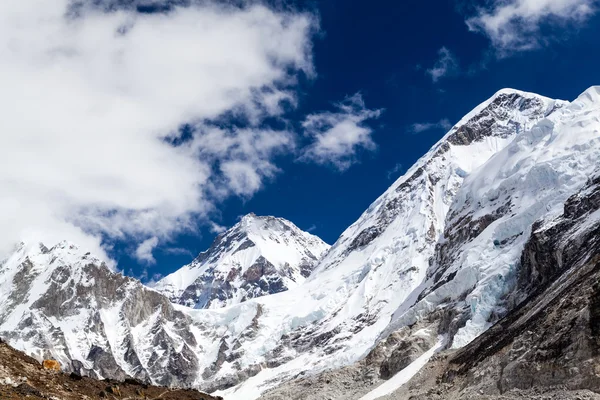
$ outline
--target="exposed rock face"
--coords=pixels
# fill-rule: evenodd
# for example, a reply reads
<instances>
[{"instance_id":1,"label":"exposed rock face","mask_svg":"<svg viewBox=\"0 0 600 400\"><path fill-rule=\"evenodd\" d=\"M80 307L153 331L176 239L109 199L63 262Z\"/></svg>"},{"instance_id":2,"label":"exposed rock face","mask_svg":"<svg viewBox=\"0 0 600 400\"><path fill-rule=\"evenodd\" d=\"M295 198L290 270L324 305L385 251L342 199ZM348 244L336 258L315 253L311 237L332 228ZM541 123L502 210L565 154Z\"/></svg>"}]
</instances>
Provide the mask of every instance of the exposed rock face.
<instances>
[{"instance_id":1,"label":"exposed rock face","mask_svg":"<svg viewBox=\"0 0 600 400\"><path fill-rule=\"evenodd\" d=\"M190 329L194 325L187 315L174 309L168 299L137 281L112 272L99 260L88 254L84 254L74 245L63 242L50 249L43 246L22 246L0 266L0 305L0 335L39 360L56 358L63 366L63 370L100 378L124 379L128 376L165 385L189 386L195 382L197 376L199 347Z\"/></svg>"},{"instance_id":2,"label":"exposed rock face","mask_svg":"<svg viewBox=\"0 0 600 400\"><path fill-rule=\"evenodd\" d=\"M453 191L444 193L450 200L445 215L441 224L435 225L437 234L432 251L428 244L426 231L421 230L421 254L430 254L428 267L415 270L427 272L420 284L400 304L380 338L384 338L409 326L419 326L434 335L445 335L448 346L459 348L467 344L535 292L539 283L551 281L564 264L567 254L580 254L579 246L561 244L558 232L587 229L591 216L576 217L597 202L589 177L594 175L600 155L599 141L600 99L598 88L591 88L570 105L560 103L538 114L541 119L535 124L519 131L504 148L500 149L479 168L472 171L460 170ZM390 373L380 368L378 378L395 373L425 349L414 346L416 340L414 331L397 349L409 349L407 359L398 358L396 349L377 346L382 352L380 366L390 366ZM324 377L341 374L340 380L345 381L351 377L355 368L364 372L367 358L353 366L294 381L267 394L265 398L283 393L300 393L305 381L318 382ZM426 167L409 172L398 189L410 188L408 193L422 195L414 184L428 174ZM330 391L325 384L320 394L334 398L359 398L364 393L351 385L346 392ZM365 225L359 243L376 243L375 230L382 236L386 229L371 229ZM451 157L455 147L440 143L430 153ZM475 146L488 139L471 134L462 141L469 142L469 155L473 155ZM526 265L524 259L537 257L553 258L556 262ZM494 100L478 109L468 121L482 121L476 116L498 101ZM436 195L421 209L426 216L429 203L437 211L436 200L443 196ZM570 225L554 221L564 208ZM449 181L438 173L429 181L437 184ZM490 334L488 348L498 341L498 335ZM384 209L379 200L368 212ZM538 282L530 282L530 277L544 275ZM545 233L539 228L555 226L554 230ZM541 246L544 241L552 251L542 251ZM323 262L336 252L337 242ZM488 374L475 367L472 374ZM405 212L408 199L401 202ZM316 393L306 399L321 398ZM405 295L396 290L397 297ZM449 133L460 131L460 126ZM404 230L399 226L396 233ZM515 126L511 123L500 126ZM410 261L414 265L415 256Z\"/></svg>"},{"instance_id":3,"label":"exposed rock face","mask_svg":"<svg viewBox=\"0 0 600 400\"><path fill-rule=\"evenodd\" d=\"M193 262L158 282L155 289L163 293L176 303L195 308L217 308L243 302L249 299L282 292L299 285L309 276L321 256L328 250L329 246L317 237L302 231L292 223L281 218L269 217L260 217L250 213L233 227L217 237L209 249L198 256Z\"/></svg>"},{"instance_id":4,"label":"exposed rock face","mask_svg":"<svg viewBox=\"0 0 600 400\"><path fill-rule=\"evenodd\" d=\"M596 243L599 239L593 230L585 230L597 222L594 214L600 207L600 174L590 178L580 193L571 197L565 202L563 215L550 224L545 224L541 221L534 226L532 235L525 247L521 260L521 268L519 273L517 301L523 300L528 294L545 287L557 277L567 266L572 265L578 258L589 259L591 254L598 252ZM583 230L583 232L571 232L575 235L566 237L574 228ZM584 248L583 243L590 246Z\"/></svg>"},{"instance_id":5,"label":"exposed rock face","mask_svg":"<svg viewBox=\"0 0 600 400\"><path fill-rule=\"evenodd\" d=\"M467 124L462 125L447 137L447 141L453 145L465 146L477 141L481 141L492 132L495 137L510 137L528 127L520 121L513 119L514 113L518 112L528 116L532 119L540 119L554 112L554 108L546 108L542 99L533 97L526 98L520 93L507 91L500 93L480 112ZM562 104L556 104L558 108Z\"/></svg>"},{"instance_id":6,"label":"exposed rock face","mask_svg":"<svg viewBox=\"0 0 600 400\"><path fill-rule=\"evenodd\" d=\"M588 389L600 393L600 175L589 181L584 189L565 203L564 214L552 222L537 227L527 244L522 259L517 297L524 300L505 318L450 359L451 371L464 376L467 384L490 394L502 393L515 389L529 389L536 387L564 386L569 389Z\"/></svg>"}]
</instances>

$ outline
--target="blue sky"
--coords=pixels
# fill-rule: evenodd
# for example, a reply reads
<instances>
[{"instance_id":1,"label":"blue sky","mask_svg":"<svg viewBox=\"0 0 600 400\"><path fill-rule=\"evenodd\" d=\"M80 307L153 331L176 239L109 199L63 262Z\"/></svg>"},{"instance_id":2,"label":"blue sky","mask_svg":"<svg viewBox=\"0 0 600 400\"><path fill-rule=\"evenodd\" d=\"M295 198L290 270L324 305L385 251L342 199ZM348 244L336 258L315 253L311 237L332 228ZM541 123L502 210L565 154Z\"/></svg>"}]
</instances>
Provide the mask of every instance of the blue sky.
<instances>
[{"instance_id":1,"label":"blue sky","mask_svg":"<svg viewBox=\"0 0 600 400\"><path fill-rule=\"evenodd\" d=\"M145 280L174 271L210 245L218 230L234 225L240 216L249 213L284 217L331 243L388 187L466 113L501 88L510 87L569 100L600 80L600 5L597 0L520 0L360 1L350 0L257 2L112 0L40 2L37 8L28 7L20 0L8 0L0 5L0 57L0 76L5 76L0 101L6 111L0 142L0 159L5 164L0 173L0 243L34 240L50 243L66 238L114 260L118 269Z\"/></svg>"},{"instance_id":2,"label":"blue sky","mask_svg":"<svg viewBox=\"0 0 600 400\"><path fill-rule=\"evenodd\" d=\"M546 42L532 49L510 51L502 55L484 33L470 31L465 21L469 18L470 7L453 0L432 2L414 1L399 2L379 0L369 2L329 0L312 3L306 7L319 14L320 30L314 42L314 60L317 77L302 84L300 103L294 114L298 119L307 114L332 109L332 102L360 92L368 108L384 110L380 117L364 122L373 129L372 138L378 148L373 151L361 151L355 164L343 172L329 166L303 163L287 156L277 161L281 172L250 199L231 198L219 205L218 223L228 227L236 223L240 215L250 212L287 218L303 229L309 230L331 244L384 191L446 132L446 120L453 124L474 107L501 88L508 87L539 93L551 97L571 100L600 79L600 15L595 15L574 26L567 22L544 21L536 38ZM204 226L197 234L178 236L172 246L188 249L190 254L165 254L158 248L154 255L157 262L149 272L164 274L175 269L209 246L216 235ZM440 61L442 47L447 49L457 64L435 81L429 72ZM121 253L121 266L133 265L131 273L140 275L148 267L129 257L126 251ZM414 124L420 124L422 131L415 132Z\"/></svg>"}]
</instances>

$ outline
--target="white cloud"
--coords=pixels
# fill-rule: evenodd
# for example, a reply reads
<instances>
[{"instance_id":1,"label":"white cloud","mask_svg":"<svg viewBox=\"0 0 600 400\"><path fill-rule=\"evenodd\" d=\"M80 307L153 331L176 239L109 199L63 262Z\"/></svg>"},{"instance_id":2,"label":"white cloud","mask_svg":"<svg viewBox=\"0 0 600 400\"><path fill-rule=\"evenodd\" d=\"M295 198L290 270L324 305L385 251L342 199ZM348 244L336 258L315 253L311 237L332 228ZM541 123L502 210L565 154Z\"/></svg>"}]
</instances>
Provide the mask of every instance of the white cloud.
<instances>
[{"instance_id":1,"label":"white cloud","mask_svg":"<svg viewBox=\"0 0 600 400\"><path fill-rule=\"evenodd\" d=\"M543 45L546 39L541 32L541 27L543 23L560 24L582 23L597 11L598 0L493 0L489 7L479 9L478 14L466 21L470 30L482 32L490 38L493 46L497 49L500 56L504 56L512 52L535 49Z\"/></svg>"},{"instance_id":2,"label":"white cloud","mask_svg":"<svg viewBox=\"0 0 600 400\"><path fill-rule=\"evenodd\" d=\"M185 256L194 257L194 254L188 249L181 248L175 247L167 247L160 250L166 254L182 256Z\"/></svg>"},{"instance_id":3,"label":"white cloud","mask_svg":"<svg viewBox=\"0 0 600 400\"><path fill-rule=\"evenodd\" d=\"M143 262L147 264L154 264L157 262L153 256L153 252L160 240L156 237L152 237L142 242L137 248L135 252L135 256L138 261Z\"/></svg>"},{"instance_id":4,"label":"white cloud","mask_svg":"<svg viewBox=\"0 0 600 400\"><path fill-rule=\"evenodd\" d=\"M210 232L217 234L219 234L225 232L227 229L227 227L221 225L214 222L211 222L210 225Z\"/></svg>"},{"instance_id":5,"label":"white cloud","mask_svg":"<svg viewBox=\"0 0 600 400\"><path fill-rule=\"evenodd\" d=\"M439 81L441 78L452 75L457 74L459 66L458 61L454 54L446 47L442 47L438 52L438 59L432 68L426 70L426 72L431 78L434 83Z\"/></svg>"},{"instance_id":6,"label":"white cloud","mask_svg":"<svg viewBox=\"0 0 600 400\"><path fill-rule=\"evenodd\" d=\"M386 175L388 180L396 177L397 173L403 169L403 165L401 163L397 163L396 165L386 172Z\"/></svg>"},{"instance_id":7,"label":"white cloud","mask_svg":"<svg viewBox=\"0 0 600 400\"><path fill-rule=\"evenodd\" d=\"M451 122L447 119L442 119L439 121L435 122L415 123L411 125L407 130L411 133L416 134L431 130L438 129L445 130L443 131L448 131L452 126Z\"/></svg>"},{"instance_id":8,"label":"white cloud","mask_svg":"<svg viewBox=\"0 0 600 400\"><path fill-rule=\"evenodd\" d=\"M231 6L208 1L160 14L143 14L122 10L106 13L96 8L82 6L75 16L66 12L72 0L5 0L0 3L0 181L0 252L8 250L13 242L23 240L52 243L66 238L105 257L100 240L157 238L161 241L178 230L195 228L198 218L206 220L219 200L231 195L250 196L278 171L271 158L294 147L291 133L258 128L263 118L282 114L281 101L295 104L295 81L299 70L312 75L311 40L315 25L310 14L274 11L262 5ZM247 120L251 124L243 129L218 127L208 122L229 113ZM173 147L168 140L176 140L181 123L191 123L195 129L193 136Z\"/></svg>"},{"instance_id":9,"label":"white cloud","mask_svg":"<svg viewBox=\"0 0 600 400\"><path fill-rule=\"evenodd\" d=\"M357 161L356 156L359 149L374 150L376 146L371 137L372 129L364 124L366 120L378 118L383 110L371 110L366 108L361 94L358 93L335 105L337 110L333 112L325 112L308 115L302 125L305 135L311 139L312 143L304 149L301 159L313 161L318 164L333 166L340 171L344 171Z\"/></svg>"}]
</instances>

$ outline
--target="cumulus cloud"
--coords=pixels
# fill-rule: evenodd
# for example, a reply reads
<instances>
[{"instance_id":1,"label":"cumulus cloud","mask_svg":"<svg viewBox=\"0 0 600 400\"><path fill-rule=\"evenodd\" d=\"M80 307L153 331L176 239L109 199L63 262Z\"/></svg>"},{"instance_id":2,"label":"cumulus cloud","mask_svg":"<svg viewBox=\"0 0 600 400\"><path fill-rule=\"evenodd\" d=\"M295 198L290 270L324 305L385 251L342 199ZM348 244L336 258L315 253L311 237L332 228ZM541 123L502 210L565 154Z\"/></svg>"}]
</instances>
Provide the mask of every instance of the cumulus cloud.
<instances>
[{"instance_id":1,"label":"cumulus cloud","mask_svg":"<svg viewBox=\"0 0 600 400\"><path fill-rule=\"evenodd\" d=\"M165 13L138 13L113 7L88 6L82 1L74 12L72 0L5 0L0 3L0 156L0 252L7 251L15 240L42 241L50 244L66 238L105 257L102 245L121 238L142 242L136 253L141 260L152 261L151 250L166 237L184 229L194 229L199 219L207 220L218 201L230 195L250 196L278 171L272 157L294 148L291 132L264 129L263 119L282 115L282 101L294 105L297 74L312 74L311 39L316 26L310 14L276 11L259 4L233 5L208 1L172 9ZM243 125L216 123L227 116L244 121ZM185 122L191 129L184 135L180 128Z\"/></svg>"},{"instance_id":2,"label":"cumulus cloud","mask_svg":"<svg viewBox=\"0 0 600 400\"><path fill-rule=\"evenodd\" d=\"M466 21L470 30L484 33L491 41L493 46L497 49L500 56L504 56L515 51L524 51L538 48L547 41L541 30L543 24L571 24L582 23L597 11L598 5L598 0L493 0L488 7L483 7L479 9L477 14Z\"/></svg>"},{"instance_id":3,"label":"cumulus cloud","mask_svg":"<svg viewBox=\"0 0 600 400\"><path fill-rule=\"evenodd\" d=\"M138 261L148 264L155 264L156 262L153 256L153 252L157 245L158 245L159 241L157 237L152 237L142 242L137 248L135 252L135 255Z\"/></svg>"},{"instance_id":4,"label":"cumulus cloud","mask_svg":"<svg viewBox=\"0 0 600 400\"><path fill-rule=\"evenodd\" d=\"M438 82L441 78L453 75L457 73L459 69L459 64L457 59L455 55L446 47L442 47L438 52L438 58L436 62L432 68L426 70L426 74L428 74L431 78L434 83Z\"/></svg>"},{"instance_id":5,"label":"cumulus cloud","mask_svg":"<svg viewBox=\"0 0 600 400\"><path fill-rule=\"evenodd\" d=\"M227 229L227 227L216 223L217 222L211 222L210 225L210 231L215 234L219 234L225 232Z\"/></svg>"},{"instance_id":6,"label":"cumulus cloud","mask_svg":"<svg viewBox=\"0 0 600 400\"><path fill-rule=\"evenodd\" d=\"M414 123L408 128L408 132L411 133L416 134L431 130L440 129L446 131L448 131L452 126L451 122L447 119L442 119L436 122Z\"/></svg>"},{"instance_id":7,"label":"cumulus cloud","mask_svg":"<svg viewBox=\"0 0 600 400\"><path fill-rule=\"evenodd\" d=\"M364 124L366 120L379 118L383 110L373 110L367 109L361 94L357 93L341 102L334 105L337 111L316 113L307 116L302 125L305 134L312 142L302 152L301 160L310 161L323 165L330 165L340 171L344 171L357 161L356 156L357 152L362 149L371 151L376 149L376 145L371 137L373 130Z\"/></svg>"}]
</instances>

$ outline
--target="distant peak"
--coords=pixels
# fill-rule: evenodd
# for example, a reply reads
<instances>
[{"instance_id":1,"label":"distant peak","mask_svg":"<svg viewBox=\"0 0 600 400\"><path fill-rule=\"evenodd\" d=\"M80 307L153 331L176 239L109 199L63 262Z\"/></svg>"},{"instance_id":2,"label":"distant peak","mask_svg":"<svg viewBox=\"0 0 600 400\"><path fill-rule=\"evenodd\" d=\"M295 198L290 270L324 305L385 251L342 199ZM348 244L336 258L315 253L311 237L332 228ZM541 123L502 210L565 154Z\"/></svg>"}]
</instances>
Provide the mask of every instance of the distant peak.
<instances>
[{"instance_id":1,"label":"distant peak","mask_svg":"<svg viewBox=\"0 0 600 400\"><path fill-rule=\"evenodd\" d=\"M307 233L303 231L292 222L283 218L272 216L259 216L254 213L250 213L241 218L241 220L233 227L227 231L226 235L230 232L244 232L246 234L251 236L257 234L261 236L266 233L271 233L293 231L298 233L302 232Z\"/></svg>"},{"instance_id":2,"label":"distant peak","mask_svg":"<svg viewBox=\"0 0 600 400\"><path fill-rule=\"evenodd\" d=\"M504 88L499 90L492 96L490 100L494 99L503 95L505 96L512 95L517 95L524 98L536 98L550 100L554 100L544 96L536 93L530 92L525 91L512 88Z\"/></svg>"},{"instance_id":3,"label":"distant peak","mask_svg":"<svg viewBox=\"0 0 600 400\"><path fill-rule=\"evenodd\" d=\"M496 97L500 95L517 94L522 94L526 92L523 92L523 91L511 88L502 88L495 93L493 97Z\"/></svg>"},{"instance_id":4,"label":"distant peak","mask_svg":"<svg viewBox=\"0 0 600 400\"><path fill-rule=\"evenodd\" d=\"M245 224L253 223L258 221L261 222L275 221L286 222L290 222L286 220L285 219L272 216L261 216L254 214L256 213L250 212L252 213L247 214L241 218L240 222L242 225Z\"/></svg>"},{"instance_id":5,"label":"distant peak","mask_svg":"<svg viewBox=\"0 0 600 400\"><path fill-rule=\"evenodd\" d=\"M62 240L53 246L51 250L58 249L67 249L76 250L80 248L75 244L69 241L65 240ZM46 247L44 244L40 243L42 246Z\"/></svg>"},{"instance_id":6,"label":"distant peak","mask_svg":"<svg viewBox=\"0 0 600 400\"><path fill-rule=\"evenodd\" d=\"M260 219L261 218L254 213L255 212L251 212L245 215L240 219L243 221L251 221L256 219Z\"/></svg>"},{"instance_id":7,"label":"distant peak","mask_svg":"<svg viewBox=\"0 0 600 400\"><path fill-rule=\"evenodd\" d=\"M251 213L244 215L236 226L247 227L251 226L264 219L264 217L258 216L255 213L251 212Z\"/></svg>"}]
</instances>

